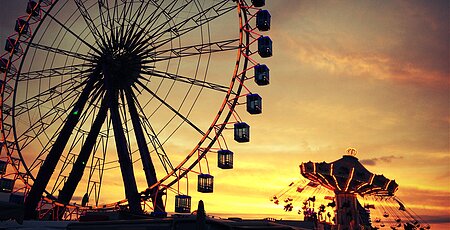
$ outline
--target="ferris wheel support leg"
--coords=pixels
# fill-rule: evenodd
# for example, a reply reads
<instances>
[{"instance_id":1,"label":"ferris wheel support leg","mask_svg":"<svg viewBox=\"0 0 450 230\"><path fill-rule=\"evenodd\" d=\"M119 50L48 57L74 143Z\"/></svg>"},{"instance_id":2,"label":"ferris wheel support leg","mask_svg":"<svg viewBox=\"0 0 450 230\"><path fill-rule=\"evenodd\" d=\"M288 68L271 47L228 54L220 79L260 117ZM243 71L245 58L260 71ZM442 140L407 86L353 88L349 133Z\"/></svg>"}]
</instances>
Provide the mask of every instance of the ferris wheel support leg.
<instances>
[{"instance_id":1,"label":"ferris wheel support leg","mask_svg":"<svg viewBox=\"0 0 450 230\"><path fill-rule=\"evenodd\" d=\"M24 206L25 210L24 217L26 219L32 219L36 218L36 208L55 169L67 143L73 131L79 120L81 114L92 90L97 76L95 72L87 82L74 107L66 119L65 123L39 171L32 187L26 198Z\"/></svg>"},{"instance_id":2,"label":"ferris wheel support leg","mask_svg":"<svg viewBox=\"0 0 450 230\"><path fill-rule=\"evenodd\" d=\"M123 128L121 118L120 118L118 98L119 90L109 89L111 90L110 95L110 110L115 140L117 152L119 158L119 162L123 180L125 188L125 194L128 200L129 210L133 213L142 213L142 209L140 203L140 196L138 192L137 187L136 180L134 176L133 167L128 148L127 140L126 139Z\"/></svg>"},{"instance_id":3,"label":"ferris wheel support leg","mask_svg":"<svg viewBox=\"0 0 450 230\"><path fill-rule=\"evenodd\" d=\"M138 146L144 171L146 176L147 186L150 187L157 182L156 170L155 169L152 161L143 130L141 124L135 103L134 96L131 91L131 89L127 89L125 93L132 123ZM159 188L155 187L151 193L151 198L153 202L155 212L165 212L165 207L161 195L157 195L161 192L156 191Z\"/></svg>"},{"instance_id":4,"label":"ferris wheel support leg","mask_svg":"<svg viewBox=\"0 0 450 230\"><path fill-rule=\"evenodd\" d=\"M77 159L74 164L66 182L63 187L58 196L58 199L61 203L66 204L70 202L79 182L81 179L92 151L96 143L97 138L99 135L102 126L107 117L108 105L108 95L105 95L102 101L100 108L94 121L92 125L88 135L80 151ZM60 218L62 213L59 213Z\"/></svg>"}]
</instances>

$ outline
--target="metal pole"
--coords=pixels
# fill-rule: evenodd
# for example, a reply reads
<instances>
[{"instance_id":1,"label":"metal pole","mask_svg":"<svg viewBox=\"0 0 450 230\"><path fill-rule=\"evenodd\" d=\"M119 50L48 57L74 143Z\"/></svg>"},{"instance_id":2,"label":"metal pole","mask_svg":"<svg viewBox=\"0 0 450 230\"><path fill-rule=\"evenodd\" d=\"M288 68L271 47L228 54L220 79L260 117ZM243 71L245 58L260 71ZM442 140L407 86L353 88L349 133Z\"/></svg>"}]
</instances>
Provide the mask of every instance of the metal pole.
<instances>
[{"instance_id":1,"label":"metal pole","mask_svg":"<svg viewBox=\"0 0 450 230\"><path fill-rule=\"evenodd\" d=\"M134 175L133 168L128 148L126 139L123 128L122 123L119 112L118 103L118 90L113 91L115 92L110 92L110 110L115 140L117 152L123 180L125 188L126 197L127 197L130 210L133 213L143 213L140 205L140 196L138 193L136 182Z\"/></svg>"},{"instance_id":2,"label":"metal pole","mask_svg":"<svg viewBox=\"0 0 450 230\"><path fill-rule=\"evenodd\" d=\"M85 105L88 100L94 84L97 78L98 74L96 71L88 80L85 87L79 97L78 100L70 113L67 117L66 121L57 138L40 169L32 187L25 201L24 205L25 209L24 218L29 219L36 218L36 209L43 193L55 169L67 143L74 129L78 122Z\"/></svg>"},{"instance_id":3,"label":"metal pole","mask_svg":"<svg viewBox=\"0 0 450 230\"><path fill-rule=\"evenodd\" d=\"M131 89L125 91L125 93L132 122L140 154L143 167L146 177L147 183L148 188L157 182L156 171L152 162L150 154L145 137L140 121L138 113L133 98L132 94ZM158 188L156 186L151 193L151 197L154 204L154 212L165 212L165 208L162 200L161 193L163 192L157 192Z\"/></svg>"},{"instance_id":4,"label":"metal pole","mask_svg":"<svg viewBox=\"0 0 450 230\"><path fill-rule=\"evenodd\" d=\"M86 166L90 156L100 132L102 126L107 116L108 106L108 100L109 96L105 95L103 99L99 110L84 143L76 160L69 175L67 180L59 194L58 198L59 202L66 204L70 201L76 189L78 184L82 177Z\"/></svg>"}]
</instances>

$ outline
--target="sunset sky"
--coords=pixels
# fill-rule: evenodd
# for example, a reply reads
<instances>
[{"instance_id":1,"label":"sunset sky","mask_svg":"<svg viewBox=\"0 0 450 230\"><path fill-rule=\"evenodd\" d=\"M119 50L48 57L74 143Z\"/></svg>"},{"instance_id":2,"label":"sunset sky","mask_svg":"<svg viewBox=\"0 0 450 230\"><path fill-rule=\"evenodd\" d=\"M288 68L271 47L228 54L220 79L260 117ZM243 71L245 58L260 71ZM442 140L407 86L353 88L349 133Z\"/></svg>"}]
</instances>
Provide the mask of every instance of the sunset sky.
<instances>
[{"instance_id":1,"label":"sunset sky","mask_svg":"<svg viewBox=\"0 0 450 230\"><path fill-rule=\"evenodd\" d=\"M251 125L251 142L246 144L228 143L235 154L234 170L228 171L214 169L215 185L213 194L192 193L194 207L199 199L204 200L207 213L256 216L285 216L282 207L270 203L270 197L300 177L299 166L302 162L334 161L342 157L348 147L355 147L359 152L357 156L369 171L395 180L399 185L398 195L408 206L431 222L450 222L449 91L449 1L386 1L339 1L267 0L266 7L272 15L272 27L269 34L274 43L274 57L263 60L270 68L271 82L269 86L259 88L255 85L252 89L263 97L263 115L245 117ZM4 47L4 41L13 29L15 18L24 12L26 0L1 0L0 15L0 47ZM169 197L168 210L172 210L173 198ZM286 219L297 217L286 214Z\"/></svg>"}]
</instances>

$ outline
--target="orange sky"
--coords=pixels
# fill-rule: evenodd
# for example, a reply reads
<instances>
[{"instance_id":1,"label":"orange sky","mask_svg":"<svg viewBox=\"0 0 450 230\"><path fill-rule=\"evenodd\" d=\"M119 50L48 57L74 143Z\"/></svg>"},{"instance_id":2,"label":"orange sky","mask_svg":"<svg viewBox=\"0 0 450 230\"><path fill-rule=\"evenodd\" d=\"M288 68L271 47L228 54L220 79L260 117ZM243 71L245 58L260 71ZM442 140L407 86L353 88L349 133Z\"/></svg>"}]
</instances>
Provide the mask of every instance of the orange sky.
<instances>
[{"instance_id":1,"label":"orange sky","mask_svg":"<svg viewBox=\"0 0 450 230\"><path fill-rule=\"evenodd\" d=\"M222 171L213 167L212 173L215 177L215 192L211 194L196 193L193 184L191 190L194 207L199 198L204 200L207 213L221 213L283 215L284 211L270 202L269 198L290 183L300 177L298 165L306 161L334 161L343 155L347 147L355 147L359 152L358 157L371 172L384 175L391 179L395 179L400 186L398 194L412 210L431 219L450 222L450 207L449 108L449 3L444 1L305 1L292 0L268 1L266 7L272 13L272 28L269 33L274 43L274 57L264 60L271 70L271 85L261 88L252 85L252 90L263 95L264 113L258 116L242 115L251 126L251 143L240 144L229 141L230 148L235 152L234 170ZM23 9L10 1L0 10L1 48L15 16ZM122 197L120 183L107 189L112 196ZM168 197L168 211L173 210L173 197ZM211 165L216 160L212 156Z\"/></svg>"},{"instance_id":2,"label":"orange sky","mask_svg":"<svg viewBox=\"0 0 450 230\"><path fill-rule=\"evenodd\" d=\"M244 148L245 152L237 156L237 168L240 155L252 155L256 162L264 165L261 174L245 174L249 167L255 172L255 168L245 163L241 174L258 185L249 186L248 191L273 191L288 185L291 178L298 176L298 163L306 161L332 161L341 157L347 147L352 146L359 150L358 158L366 163L367 168L374 173L382 173L400 184L398 196L420 213L433 216L443 216L449 221L450 192L449 166L449 83L448 2L442 1L431 4L418 1L355 1L351 2L329 1L272 1L267 4L273 16L273 27L271 34L275 42L275 55L269 62L274 77L271 86L264 92L265 114L252 126L253 136L252 143Z\"/></svg>"}]
</instances>

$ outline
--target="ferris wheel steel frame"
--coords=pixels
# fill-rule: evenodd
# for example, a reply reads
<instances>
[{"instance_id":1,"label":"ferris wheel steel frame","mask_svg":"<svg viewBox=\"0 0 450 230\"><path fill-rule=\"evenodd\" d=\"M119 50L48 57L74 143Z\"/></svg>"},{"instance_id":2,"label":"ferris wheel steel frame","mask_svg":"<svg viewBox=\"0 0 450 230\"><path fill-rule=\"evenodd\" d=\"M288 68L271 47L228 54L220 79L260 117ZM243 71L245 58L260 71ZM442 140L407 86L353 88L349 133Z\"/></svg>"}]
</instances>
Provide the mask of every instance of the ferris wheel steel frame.
<instances>
[{"instance_id":1,"label":"ferris wheel steel frame","mask_svg":"<svg viewBox=\"0 0 450 230\"><path fill-rule=\"evenodd\" d=\"M153 36L141 36L146 31L134 22L124 30L125 16L121 31L110 29L111 35L103 37L105 31L95 27L93 22L99 18L103 20L105 16L100 15L93 19L84 5L86 1L76 0L75 2L86 25L85 31L98 39L95 44L90 44L59 20L51 12L60 0L39 0L38 2L30 1L27 6L27 15L17 18L16 33L8 37L6 47L8 52L0 56L0 60L3 74L0 91L2 97L0 101L1 129L1 146L0 160L4 159L8 166L8 172L1 175L1 179L14 181L12 193L24 194L25 204L32 203L26 214L26 218L77 219L88 210L96 210L121 209L124 205L133 213L141 213L143 207L152 209L156 212L165 212L165 205L162 198L169 190L181 195L179 182L191 173L202 175L205 170L210 174L207 153L229 149L222 131L244 122L235 109L246 104L239 101L252 94L246 83L256 76L249 77L248 72L260 64L252 57L261 51L252 49L262 36L252 24L261 9L243 0L236 0L234 6L226 6L229 1L223 0L174 26ZM31 165L27 165L21 150L36 139L30 136L18 136L16 132L16 121L14 116L19 116L43 104L38 97L30 99L29 104L16 104L16 94L19 82L39 79L46 76L76 75L90 74L77 87L78 99L66 108L67 117L59 132L45 160L36 157ZM140 73L197 86L226 94L218 111L209 128L203 131L156 93L139 80ZM146 118L147 124L143 124L138 114L144 112L133 89L137 89L135 84L150 95L183 121L173 133L184 123L203 136L198 143L177 166L173 166L162 146L170 137L162 142L158 139L158 135ZM235 67L228 87L220 84L163 71L159 71L152 66L144 66L155 62L207 54L229 51L237 50ZM103 143L101 128L107 119L107 131L113 132L124 182L126 198L112 203L98 204L105 165L105 149L101 158L90 152L107 147L108 139ZM167 49L157 49L173 39L180 39L183 35L235 9L239 18L239 34L238 38ZM36 35L47 18L78 40L90 49L87 55L34 41ZM85 61L81 64L74 64L30 71L24 75L21 71L30 48L44 50ZM81 130L76 124L89 116L83 113L84 107L93 102L98 102L96 117L91 126L78 155L69 153L62 160L61 155L65 150L73 131ZM138 192L135 181L126 181L125 177L134 180L133 166L134 162L130 159L131 148L127 148L130 140L122 125L126 124L130 121L136 139L140 155L147 181L147 189ZM69 203L79 182L85 171L89 171L88 192L94 192L96 204L87 206ZM63 160L62 167L73 165L70 175L60 180L61 171L51 191L47 191L48 183L56 168ZM150 153L155 151L167 174L159 180L156 175ZM126 88L119 84L115 71L134 77ZM141 56L137 57L131 52L109 56L105 53L109 50L121 50L120 46L129 47ZM58 96L54 87L43 92L50 100ZM124 73L110 66L125 64L131 69ZM166 32L176 34L175 38L170 37L158 42L156 38L162 38ZM91 183L91 179L98 168L100 181ZM111 17L109 22L101 21L102 26L115 28ZM64 184L59 196L55 197L56 188ZM125 38L127 44L116 44L124 41L124 31L132 34ZM39 172L36 177L31 171L39 167ZM92 162L89 170L85 168L90 158ZM150 50L146 49L145 43L152 43ZM270 56L260 54L262 58L272 56L270 42ZM150 2L157 7L157 1L148 1L147 8ZM147 12L141 5L137 11ZM29 127L27 131L35 131L36 127ZM126 118L125 109L129 111L130 117ZM153 148L152 152L148 149L149 141ZM166 12L161 12L165 17L170 18ZM102 67L94 65L102 62ZM191 22L195 25L186 28ZM193 170L198 165L199 171ZM207 163L203 170L201 165ZM20 185L14 184L18 180ZM187 194L189 186L187 181Z\"/></svg>"}]
</instances>

